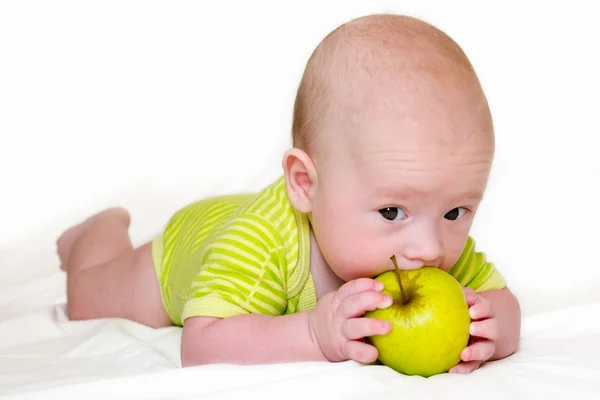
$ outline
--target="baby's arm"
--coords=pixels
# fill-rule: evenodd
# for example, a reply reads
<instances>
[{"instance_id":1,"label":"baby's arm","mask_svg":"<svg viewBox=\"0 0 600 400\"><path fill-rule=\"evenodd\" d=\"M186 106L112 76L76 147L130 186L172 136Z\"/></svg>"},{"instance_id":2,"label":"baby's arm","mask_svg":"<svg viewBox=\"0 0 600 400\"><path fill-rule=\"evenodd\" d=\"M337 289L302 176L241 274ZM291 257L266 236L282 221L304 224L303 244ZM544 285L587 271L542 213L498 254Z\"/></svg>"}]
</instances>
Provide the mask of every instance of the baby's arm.
<instances>
[{"instance_id":1,"label":"baby's arm","mask_svg":"<svg viewBox=\"0 0 600 400\"><path fill-rule=\"evenodd\" d=\"M359 279L345 284L337 291L326 294L313 310L289 315L273 316L254 314L246 314L222 319L202 317L193 317L185 320L182 337L182 366L218 363L249 364L259 364L300 361L342 361L350 359L361 362L374 362L378 356L377 350L372 346L363 342L363 337L389 333L391 326L388 322L361 317L366 311L388 307L392 301L390 297L381 293L382 285L371 279Z\"/></svg>"},{"instance_id":2,"label":"baby's arm","mask_svg":"<svg viewBox=\"0 0 600 400\"><path fill-rule=\"evenodd\" d=\"M490 302L494 315L498 322L498 338L495 342L495 350L490 359L490 361L504 358L516 352L519 346L521 329L521 312L518 300L508 288L498 290L487 290L478 294Z\"/></svg>"},{"instance_id":3,"label":"baby's arm","mask_svg":"<svg viewBox=\"0 0 600 400\"><path fill-rule=\"evenodd\" d=\"M517 351L520 339L521 317L520 305L517 299L507 287L505 280L492 263L487 262L485 253L475 251L475 242L470 236L460 257L450 271L464 286L472 322L470 327L471 339L468 345L461 354L461 362L450 371L452 372L467 373L476 369L485 362L504 358Z\"/></svg>"},{"instance_id":4,"label":"baby's arm","mask_svg":"<svg viewBox=\"0 0 600 400\"><path fill-rule=\"evenodd\" d=\"M281 316L274 316L254 314L242 315L221 319L206 317L194 317L186 320L183 328L181 356L183 366L218 363L249 364L260 364L295 361L312 361L325 360L324 355L310 333L309 324L309 311L294 314Z\"/></svg>"},{"instance_id":5,"label":"baby's arm","mask_svg":"<svg viewBox=\"0 0 600 400\"><path fill-rule=\"evenodd\" d=\"M517 351L520 339L521 314L518 300L507 287L500 289L489 290L476 293L471 289L465 288L465 292L472 322L470 328L471 339L468 346L461 354L461 362L450 370L450 372L463 373L468 373L480 367L483 363L504 358Z\"/></svg>"},{"instance_id":6,"label":"baby's arm","mask_svg":"<svg viewBox=\"0 0 600 400\"><path fill-rule=\"evenodd\" d=\"M391 298L381 292L384 286L372 279L359 279L348 282L339 289L322 296L312 310L286 315L288 295L285 283L290 273L285 266L284 244L278 230L260 215L249 213L238 216L224 228L203 252L196 252L186 261L194 266L203 265L190 284L192 289L182 312L183 325L181 357L184 366L214 363L257 364L296 361L320 360L339 361L351 359L364 362L376 361L377 349L361 340L365 337L391 331L390 323L360 317L366 312L392 303Z\"/></svg>"}]
</instances>

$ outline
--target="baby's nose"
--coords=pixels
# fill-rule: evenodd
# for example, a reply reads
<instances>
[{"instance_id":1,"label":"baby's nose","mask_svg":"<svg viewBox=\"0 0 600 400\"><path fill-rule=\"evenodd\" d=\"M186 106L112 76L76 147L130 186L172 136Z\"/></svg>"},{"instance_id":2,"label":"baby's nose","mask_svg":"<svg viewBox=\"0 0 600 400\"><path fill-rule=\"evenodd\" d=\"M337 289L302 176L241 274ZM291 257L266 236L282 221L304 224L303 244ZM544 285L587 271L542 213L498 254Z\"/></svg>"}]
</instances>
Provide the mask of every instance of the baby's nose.
<instances>
[{"instance_id":1,"label":"baby's nose","mask_svg":"<svg viewBox=\"0 0 600 400\"><path fill-rule=\"evenodd\" d=\"M442 246L436 238L430 237L423 240L415 241L404 247L404 256L412 267L411 269L419 268L426 265L429 266L439 266L442 254Z\"/></svg>"}]
</instances>

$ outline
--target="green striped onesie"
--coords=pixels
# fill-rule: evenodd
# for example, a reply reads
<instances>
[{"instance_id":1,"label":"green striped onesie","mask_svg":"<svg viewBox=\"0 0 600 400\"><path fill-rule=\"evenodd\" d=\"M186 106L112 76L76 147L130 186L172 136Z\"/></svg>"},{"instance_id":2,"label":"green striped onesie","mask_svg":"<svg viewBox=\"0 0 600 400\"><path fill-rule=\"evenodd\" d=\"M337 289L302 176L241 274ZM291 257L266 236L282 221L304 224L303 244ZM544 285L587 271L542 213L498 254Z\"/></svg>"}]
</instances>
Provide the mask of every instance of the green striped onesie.
<instances>
[{"instance_id":1,"label":"green striped onesie","mask_svg":"<svg viewBox=\"0 0 600 400\"><path fill-rule=\"evenodd\" d=\"M310 272L310 230L307 216L295 210L288 201L284 178L281 177L258 193L219 196L197 201L176 212L163 231L153 242L153 258L161 289L163 303L173 323L180 326L188 317L205 316L222 318L249 313L276 315L290 314L314 308L317 300L313 281ZM474 241L469 238L461 256L449 272L464 286L479 291L505 287L504 279L482 253L475 251Z\"/></svg>"}]
</instances>

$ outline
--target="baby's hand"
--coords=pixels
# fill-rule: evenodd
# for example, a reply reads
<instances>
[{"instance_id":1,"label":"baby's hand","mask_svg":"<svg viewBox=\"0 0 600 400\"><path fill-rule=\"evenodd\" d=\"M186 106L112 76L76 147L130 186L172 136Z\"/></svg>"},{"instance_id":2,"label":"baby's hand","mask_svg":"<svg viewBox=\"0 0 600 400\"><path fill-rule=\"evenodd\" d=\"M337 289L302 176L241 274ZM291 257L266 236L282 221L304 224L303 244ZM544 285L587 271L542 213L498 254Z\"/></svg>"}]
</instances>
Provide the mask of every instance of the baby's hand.
<instances>
[{"instance_id":1,"label":"baby's hand","mask_svg":"<svg viewBox=\"0 0 600 400\"><path fill-rule=\"evenodd\" d=\"M344 361L349 359L366 363L374 362L378 357L377 349L373 346L364 342L363 338L379 334L385 335L391 331L391 324L386 321L361 317L365 312L380 308L388 308L392 303L392 298L379 292L384 288L382 284L372 279L363 278L345 283L336 292L331 292L322 297L310 314L309 323L312 336L319 346L324 356L331 362Z\"/></svg>"},{"instance_id":2,"label":"baby's hand","mask_svg":"<svg viewBox=\"0 0 600 400\"><path fill-rule=\"evenodd\" d=\"M494 315L494 311L490 300L476 294L472 289L464 288L471 318L473 322L470 325L470 332L471 336L468 347L463 350L461 354L461 362L450 370L451 373L469 373L477 369L494 355L495 351L495 343L499 335L499 324Z\"/></svg>"}]
</instances>

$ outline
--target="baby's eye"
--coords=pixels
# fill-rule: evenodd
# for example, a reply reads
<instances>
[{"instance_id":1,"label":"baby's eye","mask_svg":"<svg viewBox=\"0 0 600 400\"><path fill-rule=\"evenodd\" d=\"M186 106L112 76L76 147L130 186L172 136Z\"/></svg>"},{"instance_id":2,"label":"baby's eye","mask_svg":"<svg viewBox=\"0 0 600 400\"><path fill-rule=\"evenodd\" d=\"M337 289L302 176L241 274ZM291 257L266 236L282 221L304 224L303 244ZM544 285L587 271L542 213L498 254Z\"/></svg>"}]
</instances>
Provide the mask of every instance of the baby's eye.
<instances>
[{"instance_id":1,"label":"baby's eye","mask_svg":"<svg viewBox=\"0 0 600 400\"><path fill-rule=\"evenodd\" d=\"M449 220L456 220L463 217L466 213L466 209L462 207L458 207L453 209L447 213L446 213L444 217Z\"/></svg>"},{"instance_id":2,"label":"baby's eye","mask_svg":"<svg viewBox=\"0 0 600 400\"><path fill-rule=\"evenodd\" d=\"M379 209L380 214L386 219L391 221L394 220L401 220L405 218L406 217L406 213L400 208L396 207L387 207L380 210Z\"/></svg>"}]
</instances>

